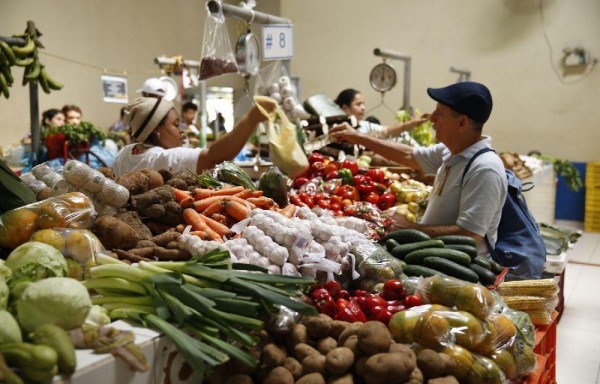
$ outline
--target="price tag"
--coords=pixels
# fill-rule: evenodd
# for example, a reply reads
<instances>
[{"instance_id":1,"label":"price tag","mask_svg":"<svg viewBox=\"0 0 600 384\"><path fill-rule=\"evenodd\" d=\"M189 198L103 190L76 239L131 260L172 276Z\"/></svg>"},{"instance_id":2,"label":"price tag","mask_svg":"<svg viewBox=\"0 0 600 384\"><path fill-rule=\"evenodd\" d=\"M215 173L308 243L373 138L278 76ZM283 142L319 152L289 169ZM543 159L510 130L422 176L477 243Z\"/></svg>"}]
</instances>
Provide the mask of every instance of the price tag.
<instances>
[{"instance_id":1,"label":"price tag","mask_svg":"<svg viewBox=\"0 0 600 384\"><path fill-rule=\"evenodd\" d=\"M262 25L262 46L263 60L281 60L292 59L294 55L293 32L293 25L281 24L275 24L271 25Z\"/></svg>"}]
</instances>

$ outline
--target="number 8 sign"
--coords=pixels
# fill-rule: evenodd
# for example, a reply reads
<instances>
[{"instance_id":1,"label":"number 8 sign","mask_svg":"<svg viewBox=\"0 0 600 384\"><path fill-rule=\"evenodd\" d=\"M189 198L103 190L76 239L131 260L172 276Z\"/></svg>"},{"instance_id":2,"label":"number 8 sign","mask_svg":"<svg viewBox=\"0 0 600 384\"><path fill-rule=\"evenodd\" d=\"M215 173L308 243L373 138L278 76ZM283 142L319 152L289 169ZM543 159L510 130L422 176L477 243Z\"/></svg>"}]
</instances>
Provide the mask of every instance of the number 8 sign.
<instances>
[{"instance_id":1,"label":"number 8 sign","mask_svg":"<svg viewBox=\"0 0 600 384\"><path fill-rule=\"evenodd\" d=\"M263 60L281 60L292 59L294 55L293 32L293 25L281 24L275 24L271 25L262 25L262 46Z\"/></svg>"}]
</instances>

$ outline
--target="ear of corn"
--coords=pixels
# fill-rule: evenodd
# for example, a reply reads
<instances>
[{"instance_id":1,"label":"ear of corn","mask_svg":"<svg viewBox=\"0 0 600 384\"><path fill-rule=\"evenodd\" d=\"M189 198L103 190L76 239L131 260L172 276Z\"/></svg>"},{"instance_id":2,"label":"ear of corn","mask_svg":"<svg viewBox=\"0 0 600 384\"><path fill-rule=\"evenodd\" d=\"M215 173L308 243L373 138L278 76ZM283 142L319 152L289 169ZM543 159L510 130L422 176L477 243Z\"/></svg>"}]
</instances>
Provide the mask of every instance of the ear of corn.
<instances>
[{"instance_id":1,"label":"ear of corn","mask_svg":"<svg viewBox=\"0 0 600 384\"><path fill-rule=\"evenodd\" d=\"M497 291L503 296L513 296L517 295L550 297L557 295L559 290L558 283L558 278L551 279L529 280L505 282L499 284Z\"/></svg>"},{"instance_id":2,"label":"ear of corn","mask_svg":"<svg viewBox=\"0 0 600 384\"><path fill-rule=\"evenodd\" d=\"M503 296L504 302L511 308L524 311L526 312L538 310L542 311L546 311L547 307L547 299L543 297L537 296Z\"/></svg>"},{"instance_id":3,"label":"ear of corn","mask_svg":"<svg viewBox=\"0 0 600 384\"><path fill-rule=\"evenodd\" d=\"M536 310L534 311L528 311L527 313L531 319L532 323L535 325L547 325L551 323L552 316L550 311L544 310Z\"/></svg>"}]
</instances>

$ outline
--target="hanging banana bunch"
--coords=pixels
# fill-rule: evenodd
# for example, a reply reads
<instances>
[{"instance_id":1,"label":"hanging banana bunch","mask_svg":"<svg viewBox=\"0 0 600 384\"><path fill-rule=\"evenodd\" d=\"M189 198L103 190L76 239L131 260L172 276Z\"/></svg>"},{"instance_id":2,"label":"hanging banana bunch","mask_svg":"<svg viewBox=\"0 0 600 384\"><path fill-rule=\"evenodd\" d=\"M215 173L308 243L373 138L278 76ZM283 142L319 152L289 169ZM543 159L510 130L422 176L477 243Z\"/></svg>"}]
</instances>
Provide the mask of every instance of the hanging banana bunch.
<instances>
[{"instance_id":1,"label":"hanging banana bunch","mask_svg":"<svg viewBox=\"0 0 600 384\"><path fill-rule=\"evenodd\" d=\"M22 46L10 45L6 42L0 40L0 92L4 97L8 99L10 95L9 89L12 85L14 81L11 69L12 66L24 67L24 73L22 83L23 87L29 83L38 83L44 92L49 94L52 90L58 90L62 89L63 85L51 78L48 74L43 64L39 61L38 48L44 48L38 37L42 35L36 28L33 34L28 33L12 36L23 39L27 42Z\"/></svg>"}]
</instances>

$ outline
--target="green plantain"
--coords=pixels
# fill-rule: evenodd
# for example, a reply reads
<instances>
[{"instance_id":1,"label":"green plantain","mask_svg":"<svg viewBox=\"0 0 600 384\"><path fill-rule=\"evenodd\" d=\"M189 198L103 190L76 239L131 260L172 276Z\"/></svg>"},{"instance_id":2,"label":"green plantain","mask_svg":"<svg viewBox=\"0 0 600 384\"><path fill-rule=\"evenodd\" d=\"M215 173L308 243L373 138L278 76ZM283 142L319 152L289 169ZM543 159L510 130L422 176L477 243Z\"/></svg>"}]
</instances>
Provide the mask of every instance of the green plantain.
<instances>
[{"instance_id":1,"label":"green plantain","mask_svg":"<svg viewBox=\"0 0 600 384\"><path fill-rule=\"evenodd\" d=\"M30 65L34 62L34 57L26 57L28 58L18 59L17 59L15 63L17 66L26 67Z\"/></svg>"},{"instance_id":2,"label":"green plantain","mask_svg":"<svg viewBox=\"0 0 600 384\"><path fill-rule=\"evenodd\" d=\"M24 58L30 55L35 50L36 46L34 41L30 36L26 36L26 43L25 45L21 47L17 46L12 46L12 51L17 58Z\"/></svg>"},{"instance_id":3,"label":"green plantain","mask_svg":"<svg viewBox=\"0 0 600 384\"><path fill-rule=\"evenodd\" d=\"M35 59L33 63L28 66L25 71L25 76L29 81L37 79L40 75L41 70L41 66L39 60Z\"/></svg>"},{"instance_id":4,"label":"green plantain","mask_svg":"<svg viewBox=\"0 0 600 384\"><path fill-rule=\"evenodd\" d=\"M7 100L10 96L9 87L5 78L3 74L0 71L0 91L4 96Z\"/></svg>"},{"instance_id":5,"label":"green plantain","mask_svg":"<svg viewBox=\"0 0 600 384\"><path fill-rule=\"evenodd\" d=\"M40 77L41 78L42 76L45 80L48 86L51 90L61 90L63 87L63 85L50 77L46 70L44 66L41 66Z\"/></svg>"},{"instance_id":6,"label":"green plantain","mask_svg":"<svg viewBox=\"0 0 600 384\"><path fill-rule=\"evenodd\" d=\"M16 57L10 46L5 42L4 41L0 41L0 49L4 55L4 56L11 66L16 64Z\"/></svg>"},{"instance_id":7,"label":"green plantain","mask_svg":"<svg viewBox=\"0 0 600 384\"><path fill-rule=\"evenodd\" d=\"M0 74L1 72L4 76L9 86L11 86L12 85L14 81L14 77L12 75L11 70L9 66L4 64L5 63L0 62Z\"/></svg>"},{"instance_id":8,"label":"green plantain","mask_svg":"<svg viewBox=\"0 0 600 384\"><path fill-rule=\"evenodd\" d=\"M51 92L47 79L47 74L43 66L40 73L40 76L38 77L38 81L43 91L48 94Z\"/></svg>"}]
</instances>

